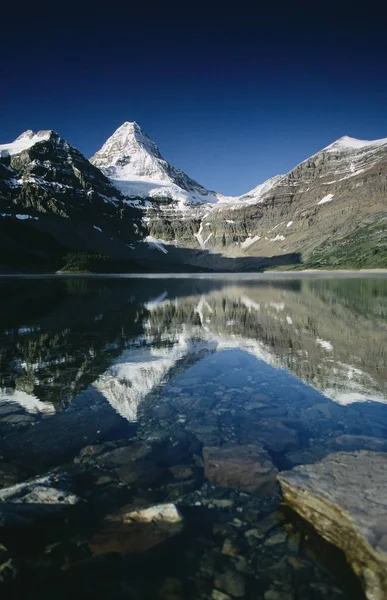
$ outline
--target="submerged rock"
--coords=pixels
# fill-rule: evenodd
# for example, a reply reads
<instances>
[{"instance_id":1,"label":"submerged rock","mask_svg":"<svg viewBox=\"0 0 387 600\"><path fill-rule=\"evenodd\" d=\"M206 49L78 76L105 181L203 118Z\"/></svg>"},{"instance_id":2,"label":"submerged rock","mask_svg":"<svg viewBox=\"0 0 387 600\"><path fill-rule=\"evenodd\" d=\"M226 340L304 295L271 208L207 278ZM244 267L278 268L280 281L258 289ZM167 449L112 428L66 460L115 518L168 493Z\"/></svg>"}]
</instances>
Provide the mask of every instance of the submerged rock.
<instances>
[{"instance_id":1,"label":"submerged rock","mask_svg":"<svg viewBox=\"0 0 387 600\"><path fill-rule=\"evenodd\" d=\"M203 448L204 467L206 478L213 484L228 488L238 488L250 492L255 492L259 491L270 492L274 490L276 486L276 477L277 471L263 447L259 445L254 445L226 447L207 447Z\"/></svg>"},{"instance_id":2,"label":"submerged rock","mask_svg":"<svg viewBox=\"0 0 387 600\"><path fill-rule=\"evenodd\" d=\"M142 509L133 509L133 506L122 508L117 512L105 518L100 527L89 543L91 551L95 554L102 554L110 552L143 552L182 531L183 523L182 517L174 504L169 503L156 505Z\"/></svg>"},{"instance_id":3,"label":"submerged rock","mask_svg":"<svg viewBox=\"0 0 387 600\"><path fill-rule=\"evenodd\" d=\"M321 536L343 550L354 572L359 576L368 600L384 600L387 596L387 497L385 492L387 483L387 453L360 451L358 452L332 454L316 464L297 467L291 471L282 473L278 476L286 501L304 518L312 524Z\"/></svg>"},{"instance_id":4,"label":"submerged rock","mask_svg":"<svg viewBox=\"0 0 387 600\"><path fill-rule=\"evenodd\" d=\"M0 491L0 527L8 527L25 525L30 524L47 516L56 516L67 513L68 510L81 502L81 499L71 491L69 479L64 476L49 475L42 477L9 487Z\"/></svg>"}]
</instances>

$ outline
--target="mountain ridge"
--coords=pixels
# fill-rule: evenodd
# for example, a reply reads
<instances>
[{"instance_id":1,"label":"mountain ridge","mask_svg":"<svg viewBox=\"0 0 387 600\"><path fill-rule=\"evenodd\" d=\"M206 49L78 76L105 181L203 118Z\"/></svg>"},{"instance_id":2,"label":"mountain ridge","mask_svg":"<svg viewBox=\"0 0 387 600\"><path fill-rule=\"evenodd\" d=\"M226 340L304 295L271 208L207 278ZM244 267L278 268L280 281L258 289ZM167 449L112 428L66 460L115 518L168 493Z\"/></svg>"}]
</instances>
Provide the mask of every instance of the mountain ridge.
<instances>
[{"instance_id":1,"label":"mountain ridge","mask_svg":"<svg viewBox=\"0 0 387 600\"><path fill-rule=\"evenodd\" d=\"M139 270L164 269L259 270L270 265L285 265L331 268L354 266L375 267L387 266L387 138L370 141L343 136L298 164L287 173L270 178L242 196L229 197L207 190L164 159L156 143L147 136L136 122L125 122L108 139L90 161L53 130L25 131L12 142L0 145L0 227L3 237L0 246L0 254L17 252L22 265L25 252L30 253L22 238L32 236L32 251L35 257L45 254L44 243L54 248L60 263L65 251L90 253L125 262L121 268ZM5 255L0 261L6 267L13 264Z\"/></svg>"}]
</instances>

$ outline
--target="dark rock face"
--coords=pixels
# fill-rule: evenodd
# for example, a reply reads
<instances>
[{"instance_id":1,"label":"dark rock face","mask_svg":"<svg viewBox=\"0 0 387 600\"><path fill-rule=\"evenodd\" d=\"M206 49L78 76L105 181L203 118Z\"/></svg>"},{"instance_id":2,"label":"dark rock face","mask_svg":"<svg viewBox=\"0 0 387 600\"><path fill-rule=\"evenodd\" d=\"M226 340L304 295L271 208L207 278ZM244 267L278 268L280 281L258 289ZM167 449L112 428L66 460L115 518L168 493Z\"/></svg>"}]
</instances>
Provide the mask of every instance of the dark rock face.
<instances>
[{"instance_id":1,"label":"dark rock face","mask_svg":"<svg viewBox=\"0 0 387 600\"><path fill-rule=\"evenodd\" d=\"M387 597L387 527L385 490L387 477L387 454L365 451L360 452L332 454L316 464L298 467L289 472L281 473L278 477L286 501L326 539L343 550L349 563L362 582L368 600L382 600Z\"/></svg>"},{"instance_id":2,"label":"dark rock face","mask_svg":"<svg viewBox=\"0 0 387 600\"><path fill-rule=\"evenodd\" d=\"M141 237L141 213L136 209L125 204L123 197L107 178L78 151L54 132L40 132L42 139L30 147L12 155L2 152L0 159L0 224L1 234L0 253L17 266L17 258L12 261L13 256L20 257L21 261L30 254L35 256L35 260L42 262L44 256L56 255L60 256L72 251L87 251L120 258L130 258L130 249L125 245Z\"/></svg>"}]
</instances>

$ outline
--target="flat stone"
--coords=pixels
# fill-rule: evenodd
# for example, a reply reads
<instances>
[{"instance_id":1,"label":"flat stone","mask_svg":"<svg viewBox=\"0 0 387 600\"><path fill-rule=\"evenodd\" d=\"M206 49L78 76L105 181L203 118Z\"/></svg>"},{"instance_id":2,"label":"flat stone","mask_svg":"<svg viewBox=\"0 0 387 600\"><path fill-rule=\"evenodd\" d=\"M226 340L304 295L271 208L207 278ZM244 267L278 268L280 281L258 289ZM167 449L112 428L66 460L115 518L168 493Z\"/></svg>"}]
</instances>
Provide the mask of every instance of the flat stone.
<instances>
[{"instance_id":1,"label":"flat stone","mask_svg":"<svg viewBox=\"0 0 387 600\"><path fill-rule=\"evenodd\" d=\"M244 577L237 571L231 569L220 575L218 575L215 582L216 586L220 588L226 592L226 593L235 598L239 598L245 596L245 590L246 586Z\"/></svg>"},{"instance_id":2,"label":"flat stone","mask_svg":"<svg viewBox=\"0 0 387 600\"><path fill-rule=\"evenodd\" d=\"M147 460L138 460L136 461L130 462L115 469L114 470L121 482L127 484L135 484L143 486L151 486L161 480L163 475L163 471L151 461Z\"/></svg>"},{"instance_id":3,"label":"flat stone","mask_svg":"<svg viewBox=\"0 0 387 600\"><path fill-rule=\"evenodd\" d=\"M259 429L256 432L256 438L266 447L271 451L276 452L282 452L289 448L295 448L299 446L298 435L296 431L288 427L276 419L262 419Z\"/></svg>"},{"instance_id":4,"label":"flat stone","mask_svg":"<svg viewBox=\"0 0 387 600\"><path fill-rule=\"evenodd\" d=\"M223 447L203 447L203 453L205 476L212 483L221 487L241 489L250 492L271 492L275 490L276 482L275 482L277 471L263 447L259 445L247 445L243 446Z\"/></svg>"},{"instance_id":5,"label":"flat stone","mask_svg":"<svg viewBox=\"0 0 387 600\"><path fill-rule=\"evenodd\" d=\"M142 442L136 442L126 446L114 449L99 455L98 460L98 464L102 466L115 468L114 467L126 466L128 463L143 459L150 453L151 449L149 444Z\"/></svg>"},{"instance_id":6,"label":"flat stone","mask_svg":"<svg viewBox=\"0 0 387 600\"><path fill-rule=\"evenodd\" d=\"M316 464L296 467L293 471L280 473L278 478L286 500L301 516L311 523L321 536L344 551L349 563L362 582L368 600L384 600L387 596L387 496L385 492L387 484L387 453L360 451L332 454Z\"/></svg>"},{"instance_id":7,"label":"flat stone","mask_svg":"<svg viewBox=\"0 0 387 600\"><path fill-rule=\"evenodd\" d=\"M220 508L229 508L233 507L234 503L234 501L230 499L212 499L211 502L215 507Z\"/></svg>"},{"instance_id":8,"label":"flat stone","mask_svg":"<svg viewBox=\"0 0 387 600\"><path fill-rule=\"evenodd\" d=\"M70 486L67 478L63 476L47 475L48 476L38 478L0 490L0 526L4 526L8 527L26 525L53 515L57 516L66 512L83 501L69 489Z\"/></svg>"},{"instance_id":9,"label":"flat stone","mask_svg":"<svg viewBox=\"0 0 387 600\"><path fill-rule=\"evenodd\" d=\"M34 418L30 415L18 414L8 414L10 415L5 416L0 419L1 421L2 422L21 425L21 424L25 425L30 424L34 422Z\"/></svg>"},{"instance_id":10,"label":"flat stone","mask_svg":"<svg viewBox=\"0 0 387 600\"><path fill-rule=\"evenodd\" d=\"M188 479L192 477L193 473L192 469L188 466L184 465L177 465L169 468L169 470L172 474L174 478L179 479Z\"/></svg>"},{"instance_id":11,"label":"flat stone","mask_svg":"<svg viewBox=\"0 0 387 600\"><path fill-rule=\"evenodd\" d=\"M286 542L287 538L286 533L282 531L280 531L267 538L265 542L265 545L272 545L270 546L281 544Z\"/></svg>"},{"instance_id":12,"label":"flat stone","mask_svg":"<svg viewBox=\"0 0 387 600\"><path fill-rule=\"evenodd\" d=\"M151 548L182 531L183 523L182 517L173 503L156 505L142 509L133 509L133 506L125 507L104 519L100 527L89 542L89 547L93 554L102 554L112 552L143 552Z\"/></svg>"}]
</instances>

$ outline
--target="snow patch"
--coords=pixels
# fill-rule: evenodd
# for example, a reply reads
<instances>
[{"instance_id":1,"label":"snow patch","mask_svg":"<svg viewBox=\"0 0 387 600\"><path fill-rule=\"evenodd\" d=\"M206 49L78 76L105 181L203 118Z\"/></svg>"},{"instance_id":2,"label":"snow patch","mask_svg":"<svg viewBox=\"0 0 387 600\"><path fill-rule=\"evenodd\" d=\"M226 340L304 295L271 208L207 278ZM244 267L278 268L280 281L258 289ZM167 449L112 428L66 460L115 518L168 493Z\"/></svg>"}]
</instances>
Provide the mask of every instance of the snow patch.
<instances>
[{"instance_id":1,"label":"snow patch","mask_svg":"<svg viewBox=\"0 0 387 600\"><path fill-rule=\"evenodd\" d=\"M270 242L281 241L285 240L285 237L282 235L277 234L274 238L272 238L269 240Z\"/></svg>"},{"instance_id":2,"label":"snow patch","mask_svg":"<svg viewBox=\"0 0 387 600\"><path fill-rule=\"evenodd\" d=\"M331 201L333 199L334 195L333 194L329 194L325 196L317 203L317 205L321 205Z\"/></svg>"},{"instance_id":3,"label":"snow patch","mask_svg":"<svg viewBox=\"0 0 387 600\"><path fill-rule=\"evenodd\" d=\"M257 236L245 238L247 239L239 245L241 245L241 248L246 248L250 246L261 239L260 236L256 235Z\"/></svg>"},{"instance_id":4,"label":"snow patch","mask_svg":"<svg viewBox=\"0 0 387 600\"><path fill-rule=\"evenodd\" d=\"M2 154L2 156L9 154L10 155L15 155L20 153L23 151L28 149L37 143L40 142L49 140L52 131L39 131L37 134L30 130L28 130L22 134L11 143L5 144L0 145L0 151Z\"/></svg>"},{"instance_id":5,"label":"snow patch","mask_svg":"<svg viewBox=\"0 0 387 600\"><path fill-rule=\"evenodd\" d=\"M332 351L333 350L333 346L331 343L331 342L319 338L316 339L316 344L328 351Z\"/></svg>"},{"instance_id":6,"label":"snow patch","mask_svg":"<svg viewBox=\"0 0 387 600\"><path fill-rule=\"evenodd\" d=\"M93 225L93 228L98 231L101 232L102 232L102 229L99 227L95 225Z\"/></svg>"},{"instance_id":7,"label":"snow patch","mask_svg":"<svg viewBox=\"0 0 387 600\"><path fill-rule=\"evenodd\" d=\"M293 223L293 221L289 221L286 226L288 229Z\"/></svg>"}]
</instances>

